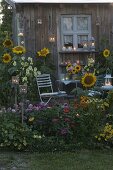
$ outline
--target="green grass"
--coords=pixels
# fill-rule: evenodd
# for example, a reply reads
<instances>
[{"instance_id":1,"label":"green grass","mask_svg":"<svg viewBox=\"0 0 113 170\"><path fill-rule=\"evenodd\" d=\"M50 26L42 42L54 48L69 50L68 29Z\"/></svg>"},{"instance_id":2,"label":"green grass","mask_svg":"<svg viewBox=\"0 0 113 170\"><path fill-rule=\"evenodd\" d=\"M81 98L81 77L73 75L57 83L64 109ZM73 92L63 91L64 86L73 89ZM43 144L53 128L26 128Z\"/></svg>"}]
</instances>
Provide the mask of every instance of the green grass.
<instances>
[{"instance_id":1,"label":"green grass","mask_svg":"<svg viewBox=\"0 0 113 170\"><path fill-rule=\"evenodd\" d=\"M7 170L14 170L12 169L19 170L113 170L113 151L93 151L83 150L81 151L77 151L74 153L50 153L40 153L42 154L36 153L22 153L4 152L0 152L0 170L2 169Z\"/></svg>"}]
</instances>

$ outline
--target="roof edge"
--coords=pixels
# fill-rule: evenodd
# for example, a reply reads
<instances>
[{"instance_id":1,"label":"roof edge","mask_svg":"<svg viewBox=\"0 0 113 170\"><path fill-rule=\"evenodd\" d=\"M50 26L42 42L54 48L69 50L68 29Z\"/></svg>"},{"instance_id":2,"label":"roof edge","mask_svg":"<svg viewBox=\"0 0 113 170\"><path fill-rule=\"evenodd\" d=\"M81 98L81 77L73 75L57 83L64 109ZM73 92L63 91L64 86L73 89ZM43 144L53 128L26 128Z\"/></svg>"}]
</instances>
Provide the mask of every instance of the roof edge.
<instances>
[{"instance_id":1,"label":"roof edge","mask_svg":"<svg viewBox=\"0 0 113 170\"><path fill-rule=\"evenodd\" d=\"M102 4L106 4L113 3L113 0L108 0L110 1L106 0L103 0L103 2L96 2L96 0L92 0L92 2L89 1L91 0L87 0L87 2L83 2L82 0L82 2L78 1L76 2L72 2L68 1L68 0L63 2L59 2L59 0L56 0L56 2L52 2L51 0L51 2L47 2L44 0L42 0L42 3L41 0L39 1L41 2L30 1L32 2L27 1L26 3L25 1L23 2L21 1L17 2L14 0L5 0L6 2L12 6L14 6L14 4L28 4L33 3L34 5L34 3L38 4L36 3L41 4L97 4L95 3Z\"/></svg>"}]
</instances>

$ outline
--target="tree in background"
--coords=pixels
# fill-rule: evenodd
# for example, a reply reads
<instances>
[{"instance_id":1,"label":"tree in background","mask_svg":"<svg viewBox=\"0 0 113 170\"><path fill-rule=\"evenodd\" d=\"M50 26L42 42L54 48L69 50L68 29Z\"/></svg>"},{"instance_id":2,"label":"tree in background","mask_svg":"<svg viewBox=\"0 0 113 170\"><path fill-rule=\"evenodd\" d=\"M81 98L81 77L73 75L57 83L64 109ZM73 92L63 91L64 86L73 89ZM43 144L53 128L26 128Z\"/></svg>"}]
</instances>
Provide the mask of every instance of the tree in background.
<instances>
[{"instance_id":1,"label":"tree in background","mask_svg":"<svg viewBox=\"0 0 113 170\"><path fill-rule=\"evenodd\" d=\"M0 45L2 43L4 38L8 35L9 35L9 38L12 34L12 9L9 5L5 0L2 0L1 3L1 10L0 14L4 15L2 17L2 22L0 26Z\"/></svg>"}]
</instances>

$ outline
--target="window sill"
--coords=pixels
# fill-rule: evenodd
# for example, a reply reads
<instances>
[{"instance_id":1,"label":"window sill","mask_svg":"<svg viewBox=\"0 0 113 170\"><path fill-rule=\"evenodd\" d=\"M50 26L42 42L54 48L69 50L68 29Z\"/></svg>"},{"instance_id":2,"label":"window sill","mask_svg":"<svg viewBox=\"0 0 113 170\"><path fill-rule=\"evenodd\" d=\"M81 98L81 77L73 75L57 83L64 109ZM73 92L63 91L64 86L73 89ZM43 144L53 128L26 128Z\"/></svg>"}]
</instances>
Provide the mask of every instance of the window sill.
<instances>
[{"instance_id":1,"label":"window sill","mask_svg":"<svg viewBox=\"0 0 113 170\"><path fill-rule=\"evenodd\" d=\"M88 51L82 50L80 51L59 51L60 54L72 54L85 53L99 53L96 51L90 51L86 50Z\"/></svg>"}]
</instances>

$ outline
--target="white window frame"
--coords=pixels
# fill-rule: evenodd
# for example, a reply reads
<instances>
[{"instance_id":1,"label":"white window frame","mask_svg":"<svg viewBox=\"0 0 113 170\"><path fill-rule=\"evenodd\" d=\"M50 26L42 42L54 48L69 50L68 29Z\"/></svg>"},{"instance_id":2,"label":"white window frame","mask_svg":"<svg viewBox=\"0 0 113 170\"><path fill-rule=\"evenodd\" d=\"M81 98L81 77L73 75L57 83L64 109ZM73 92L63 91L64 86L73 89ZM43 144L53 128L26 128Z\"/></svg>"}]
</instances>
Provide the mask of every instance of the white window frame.
<instances>
[{"instance_id":1,"label":"white window frame","mask_svg":"<svg viewBox=\"0 0 113 170\"><path fill-rule=\"evenodd\" d=\"M64 35L72 35L73 37L73 47L76 47L78 51L79 50L81 49L79 48L78 47L77 36L80 35L87 35L88 37L88 41L90 40L91 36L91 15L62 15L61 18L61 49L64 45L64 39L63 41ZM87 17L88 19L88 30L77 30L77 17ZM67 17L72 17L73 23L73 30L71 31L67 31L63 30L63 18L69 18Z\"/></svg>"}]
</instances>

